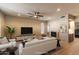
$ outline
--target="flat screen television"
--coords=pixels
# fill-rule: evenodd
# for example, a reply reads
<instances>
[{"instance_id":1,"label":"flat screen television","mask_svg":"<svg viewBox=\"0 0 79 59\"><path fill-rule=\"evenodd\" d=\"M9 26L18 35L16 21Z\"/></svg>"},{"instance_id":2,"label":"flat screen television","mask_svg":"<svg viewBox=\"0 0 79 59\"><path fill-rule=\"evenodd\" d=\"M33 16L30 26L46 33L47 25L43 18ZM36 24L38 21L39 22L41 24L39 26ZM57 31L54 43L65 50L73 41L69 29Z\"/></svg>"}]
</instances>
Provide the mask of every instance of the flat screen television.
<instances>
[{"instance_id":1,"label":"flat screen television","mask_svg":"<svg viewBox=\"0 0 79 59\"><path fill-rule=\"evenodd\" d=\"M21 27L21 34L32 34L33 32L33 31L32 27Z\"/></svg>"},{"instance_id":2,"label":"flat screen television","mask_svg":"<svg viewBox=\"0 0 79 59\"><path fill-rule=\"evenodd\" d=\"M56 32L51 32L51 36L54 37L58 36L57 35Z\"/></svg>"}]
</instances>

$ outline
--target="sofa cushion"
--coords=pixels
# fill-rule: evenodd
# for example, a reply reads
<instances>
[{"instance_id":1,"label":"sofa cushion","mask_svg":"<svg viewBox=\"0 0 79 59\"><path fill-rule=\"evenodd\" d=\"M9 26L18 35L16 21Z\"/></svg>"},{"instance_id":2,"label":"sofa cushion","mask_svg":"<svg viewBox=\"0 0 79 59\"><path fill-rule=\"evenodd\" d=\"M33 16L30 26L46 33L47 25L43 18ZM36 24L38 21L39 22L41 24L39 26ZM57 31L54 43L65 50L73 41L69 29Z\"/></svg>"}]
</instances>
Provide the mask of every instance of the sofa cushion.
<instances>
[{"instance_id":1,"label":"sofa cushion","mask_svg":"<svg viewBox=\"0 0 79 59\"><path fill-rule=\"evenodd\" d=\"M10 42L16 42L16 39L9 39Z\"/></svg>"},{"instance_id":2,"label":"sofa cushion","mask_svg":"<svg viewBox=\"0 0 79 59\"><path fill-rule=\"evenodd\" d=\"M9 42L8 41L6 37L2 37L4 38L0 38L0 44L4 44Z\"/></svg>"}]
</instances>

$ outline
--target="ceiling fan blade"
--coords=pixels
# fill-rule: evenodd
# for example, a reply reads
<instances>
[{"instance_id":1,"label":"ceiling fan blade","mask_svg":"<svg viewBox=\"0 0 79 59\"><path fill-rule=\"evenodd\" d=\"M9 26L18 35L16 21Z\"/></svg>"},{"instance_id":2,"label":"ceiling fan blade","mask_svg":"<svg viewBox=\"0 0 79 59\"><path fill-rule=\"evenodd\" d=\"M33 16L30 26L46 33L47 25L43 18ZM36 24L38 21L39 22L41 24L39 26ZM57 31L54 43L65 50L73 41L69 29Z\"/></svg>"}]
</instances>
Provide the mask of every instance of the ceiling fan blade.
<instances>
[{"instance_id":1,"label":"ceiling fan blade","mask_svg":"<svg viewBox=\"0 0 79 59\"><path fill-rule=\"evenodd\" d=\"M40 14L40 12L37 12L37 14Z\"/></svg>"},{"instance_id":2,"label":"ceiling fan blade","mask_svg":"<svg viewBox=\"0 0 79 59\"><path fill-rule=\"evenodd\" d=\"M34 12L34 15L37 15L37 12Z\"/></svg>"},{"instance_id":3,"label":"ceiling fan blade","mask_svg":"<svg viewBox=\"0 0 79 59\"><path fill-rule=\"evenodd\" d=\"M40 14L40 12L34 12L35 16L36 15Z\"/></svg>"},{"instance_id":4,"label":"ceiling fan blade","mask_svg":"<svg viewBox=\"0 0 79 59\"><path fill-rule=\"evenodd\" d=\"M45 17L42 15L37 15L40 17Z\"/></svg>"},{"instance_id":5,"label":"ceiling fan blade","mask_svg":"<svg viewBox=\"0 0 79 59\"><path fill-rule=\"evenodd\" d=\"M30 16L28 17L32 17L34 16Z\"/></svg>"},{"instance_id":6,"label":"ceiling fan blade","mask_svg":"<svg viewBox=\"0 0 79 59\"><path fill-rule=\"evenodd\" d=\"M26 14L33 15L35 14L29 13Z\"/></svg>"}]
</instances>

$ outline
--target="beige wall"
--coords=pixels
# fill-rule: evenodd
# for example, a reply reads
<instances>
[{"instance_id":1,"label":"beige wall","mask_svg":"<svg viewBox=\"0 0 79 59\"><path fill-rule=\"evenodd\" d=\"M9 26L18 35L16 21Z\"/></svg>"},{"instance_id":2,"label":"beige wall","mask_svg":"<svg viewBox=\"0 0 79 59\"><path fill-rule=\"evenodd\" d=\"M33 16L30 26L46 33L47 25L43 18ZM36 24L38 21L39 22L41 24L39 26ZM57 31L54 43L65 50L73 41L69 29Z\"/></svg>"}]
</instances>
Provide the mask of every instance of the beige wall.
<instances>
[{"instance_id":1,"label":"beige wall","mask_svg":"<svg viewBox=\"0 0 79 59\"><path fill-rule=\"evenodd\" d=\"M37 34L41 34L41 21L31 19L21 18L17 17L7 16L6 19L6 27L7 25L10 26L15 27L16 31L15 35L17 35L15 36L21 35L21 27L33 27L33 33L39 35Z\"/></svg>"},{"instance_id":2,"label":"beige wall","mask_svg":"<svg viewBox=\"0 0 79 59\"><path fill-rule=\"evenodd\" d=\"M43 23L45 24L45 29L45 31L44 29L45 33L47 33L48 21L47 21Z\"/></svg>"},{"instance_id":3,"label":"beige wall","mask_svg":"<svg viewBox=\"0 0 79 59\"><path fill-rule=\"evenodd\" d=\"M0 36L4 36L4 32L5 33L4 31L5 25L5 17L3 13L1 11L0 13Z\"/></svg>"}]
</instances>

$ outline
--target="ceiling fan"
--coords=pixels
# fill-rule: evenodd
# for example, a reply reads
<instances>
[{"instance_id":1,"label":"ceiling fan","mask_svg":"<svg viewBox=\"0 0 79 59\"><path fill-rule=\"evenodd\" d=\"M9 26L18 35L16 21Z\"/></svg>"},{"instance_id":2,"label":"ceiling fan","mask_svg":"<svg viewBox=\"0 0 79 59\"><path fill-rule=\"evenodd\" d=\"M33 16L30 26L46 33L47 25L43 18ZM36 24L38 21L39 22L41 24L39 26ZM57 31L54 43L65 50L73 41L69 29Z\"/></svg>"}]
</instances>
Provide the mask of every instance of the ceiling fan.
<instances>
[{"instance_id":1,"label":"ceiling fan","mask_svg":"<svg viewBox=\"0 0 79 59\"><path fill-rule=\"evenodd\" d=\"M44 17L43 14L42 16L40 12L34 12L32 13L27 13L31 16L28 17L40 18L40 17Z\"/></svg>"}]
</instances>

